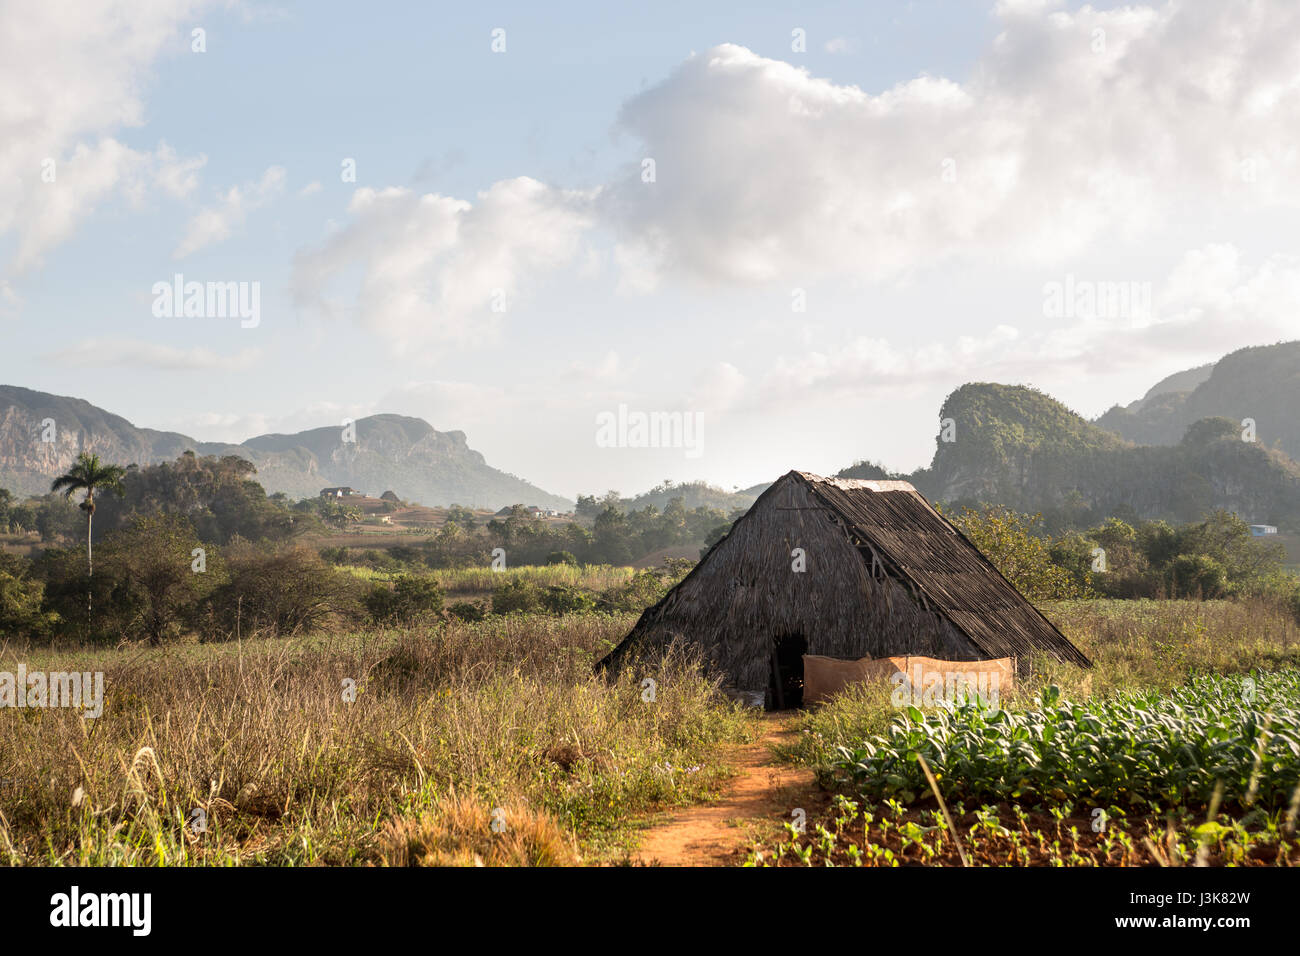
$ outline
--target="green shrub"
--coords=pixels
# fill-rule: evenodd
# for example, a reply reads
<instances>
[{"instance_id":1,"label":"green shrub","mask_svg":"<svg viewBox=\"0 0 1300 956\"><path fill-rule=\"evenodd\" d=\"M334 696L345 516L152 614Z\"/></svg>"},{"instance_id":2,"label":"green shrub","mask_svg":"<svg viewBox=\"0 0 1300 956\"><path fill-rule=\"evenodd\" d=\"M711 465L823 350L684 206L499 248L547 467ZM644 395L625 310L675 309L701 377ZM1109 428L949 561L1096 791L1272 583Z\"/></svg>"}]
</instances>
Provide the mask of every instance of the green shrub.
<instances>
[{"instance_id":1,"label":"green shrub","mask_svg":"<svg viewBox=\"0 0 1300 956\"><path fill-rule=\"evenodd\" d=\"M1226 571L1221 563L1206 554L1183 554L1176 557L1170 565L1170 575L1172 591L1176 596L1212 598L1217 597L1224 593L1228 583Z\"/></svg>"},{"instance_id":2,"label":"green shrub","mask_svg":"<svg viewBox=\"0 0 1300 956\"><path fill-rule=\"evenodd\" d=\"M590 594L578 588L566 586L556 586L545 589L540 597L544 609L552 613L559 614L590 611L595 609L595 600Z\"/></svg>"},{"instance_id":3,"label":"green shrub","mask_svg":"<svg viewBox=\"0 0 1300 956\"><path fill-rule=\"evenodd\" d=\"M1296 621L1300 624L1300 586L1296 586L1285 599L1286 605L1289 610Z\"/></svg>"},{"instance_id":4,"label":"green shrub","mask_svg":"<svg viewBox=\"0 0 1300 956\"><path fill-rule=\"evenodd\" d=\"M660 569L649 569L637 572L628 582L609 589L603 593L602 600L606 605L616 610L634 612L641 611L658 602L675 582L673 576Z\"/></svg>"},{"instance_id":5,"label":"green shrub","mask_svg":"<svg viewBox=\"0 0 1300 956\"><path fill-rule=\"evenodd\" d=\"M1051 558L1051 538L1035 536L1032 528L1041 521L1039 515L1023 515L1003 507L988 507L979 512L965 507L961 514L948 518L1023 595L1034 601L1088 596L1089 589L1079 583L1067 568L1059 566Z\"/></svg>"},{"instance_id":6,"label":"green shrub","mask_svg":"<svg viewBox=\"0 0 1300 956\"><path fill-rule=\"evenodd\" d=\"M542 606L542 593L540 588L535 584L522 578L515 578L495 589L492 596L492 610L494 614L524 613L537 611Z\"/></svg>"},{"instance_id":7,"label":"green shrub","mask_svg":"<svg viewBox=\"0 0 1300 956\"><path fill-rule=\"evenodd\" d=\"M372 620L382 624L411 625L440 616L443 608L443 594L436 581L430 577L404 574L398 576L391 588L386 584L376 584L362 601Z\"/></svg>"},{"instance_id":8,"label":"green shrub","mask_svg":"<svg viewBox=\"0 0 1300 956\"><path fill-rule=\"evenodd\" d=\"M488 611L483 602L463 601L452 603L448 608L448 612L454 617L464 622L471 623L482 621L487 617Z\"/></svg>"},{"instance_id":9,"label":"green shrub","mask_svg":"<svg viewBox=\"0 0 1300 956\"><path fill-rule=\"evenodd\" d=\"M58 621L56 614L42 610L44 587L41 581L30 578L26 560L8 555L0 554L0 638L38 638L46 636Z\"/></svg>"},{"instance_id":10,"label":"green shrub","mask_svg":"<svg viewBox=\"0 0 1300 956\"><path fill-rule=\"evenodd\" d=\"M354 576L327 565L317 553L301 548L273 549L256 547L237 539L224 551L229 581L215 592L211 599L212 621L208 636L236 636L261 631L277 634L309 633L332 625L352 622L361 619L360 583Z\"/></svg>"},{"instance_id":11,"label":"green shrub","mask_svg":"<svg viewBox=\"0 0 1300 956\"><path fill-rule=\"evenodd\" d=\"M202 546L188 519L168 513L132 518L127 526L106 536L95 550L94 578L88 581L85 554L78 548L56 554L47 562L46 611L55 611L63 622L62 631L105 640L145 640L157 646L199 626L202 606L210 594L225 581L225 569L215 546Z\"/></svg>"}]
</instances>

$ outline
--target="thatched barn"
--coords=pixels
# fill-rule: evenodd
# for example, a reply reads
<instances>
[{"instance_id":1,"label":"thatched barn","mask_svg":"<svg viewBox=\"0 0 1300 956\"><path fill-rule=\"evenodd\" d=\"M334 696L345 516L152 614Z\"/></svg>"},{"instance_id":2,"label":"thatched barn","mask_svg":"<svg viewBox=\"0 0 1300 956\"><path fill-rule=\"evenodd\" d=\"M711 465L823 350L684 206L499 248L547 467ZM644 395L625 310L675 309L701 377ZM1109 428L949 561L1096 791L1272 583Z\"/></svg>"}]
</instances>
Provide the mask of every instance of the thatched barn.
<instances>
[{"instance_id":1,"label":"thatched barn","mask_svg":"<svg viewBox=\"0 0 1300 956\"><path fill-rule=\"evenodd\" d=\"M850 659L918 655L957 662L1013 657L1025 664L1034 650L1088 668L1090 661L1007 581L977 548L906 482L838 479L792 471L775 482L681 582L642 615L632 631L597 667L613 669L639 656L654 654L676 641L698 650L706 663L722 674L729 689L743 696L794 705L800 700L804 654Z\"/></svg>"}]
</instances>

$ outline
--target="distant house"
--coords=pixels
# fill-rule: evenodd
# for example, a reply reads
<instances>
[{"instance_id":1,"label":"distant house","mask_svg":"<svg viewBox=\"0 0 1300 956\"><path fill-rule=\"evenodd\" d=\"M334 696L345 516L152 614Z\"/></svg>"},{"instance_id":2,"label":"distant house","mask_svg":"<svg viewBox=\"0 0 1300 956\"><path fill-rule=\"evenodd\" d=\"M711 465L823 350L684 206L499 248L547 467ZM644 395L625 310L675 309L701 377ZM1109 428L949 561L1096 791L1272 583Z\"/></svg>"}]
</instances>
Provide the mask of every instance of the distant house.
<instances>
[{"instance_id":1,"label":"distant house","mask_svg":"<svg viewBox=\"0 0 1300 956\"><path fill-rule=\"evenodd\" d=\"M504 507L495 513L495 517L505 518L511 516L514 512L514 508L522 508L525 513L533 517L541 517L549 514L545 510L537 506L525 506L518 504Z\"/></svg>"},{"instance_id":2,"label":"distant house","mask_svg":"<svg viewBox=\"0 0 1300 956\"><path fill-rule=\"evenodd\" d=\"M1254 524L1249 526L1252 536L1259 537L1278 534L1278 529L1276 526L1261 524Z\"/></svg>"},{"instance_id":3,"label":"distant house","mask_svg":"<svg viewBox=\"0 0 1300 956\"><path fill-rule=\"evenodd\" d=\"M320 491L320 497L327 498L364 497L363 493L356 490L350 487L333 487L331 488L325 488Z\"/></svg>"}]
</instances>

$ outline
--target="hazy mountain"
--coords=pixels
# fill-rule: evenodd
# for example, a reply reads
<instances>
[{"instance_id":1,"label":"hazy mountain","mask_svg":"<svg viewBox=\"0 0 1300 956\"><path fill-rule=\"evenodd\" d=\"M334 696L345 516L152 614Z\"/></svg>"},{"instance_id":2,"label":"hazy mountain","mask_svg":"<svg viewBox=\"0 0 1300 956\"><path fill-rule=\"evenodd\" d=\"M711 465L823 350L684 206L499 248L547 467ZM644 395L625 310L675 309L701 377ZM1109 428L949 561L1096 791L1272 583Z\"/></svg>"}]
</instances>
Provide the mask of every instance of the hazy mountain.
<instances>
[{"instance_id":1,"label":"hazy mountain","mask_svg":"<svg viewBox=\"0 0 1300 956\"><path fill-rule=\"evenodd\" d=\"M1046 394L1026 387L976 383L960 387L945 400L940 417L953 420L950 442L940 437L932 464L910 478L928 497L949 502L993 502L1028 512L1040 512L1059 524L1093 520L1114 514L1192 522L1213 508L1229 508L1248 520L1300 528L1300 466L1277 450L1243 440L1238 420L1205 417L1186 428L1175 445L1143 447L1087 421ZM1199 389L1218 376L1223 362Z\"/></svg>"},{"instance_id":2,"label":"hazy mountain","mask_svg":"<svg viewBox=\"0 0 1300 956\"><path fill-rule=\"evenodd\" d=\"M47 493L50 482L82 451L94 452L110 462L148 464L174 459L188 449L202 455L237 455L252 461L258 470L257 479L269 493L281 491L295 498L316 495L325 486L350 486L375 495L391 488L403 498L432 506L454 503L495 508L518 502L567 510L573 503L487 465L482 455L468 447L463 431L439 432L421 419L392 415L375 415L355 422L355 441L344 441L341 427L325 427L287 435L262 435L238 445L200 442L181 434L141 428L85 401L11 386L0 386L0 486L25 495Z\"/></svg>"},{"instance_id":3,"label":"hazy mountain","mask_svg":"<svg viewBox=\"0 0 1300 956\"><path fill-rule=\"evenodd\" d=\"M1300 423L1294 411L1300 407L1300 341L1246 348L1231 353L1212 365L1177 373L1158 384L1141 399L1125 407L1115 406L1097 419L1096 424L1128 439L1145 444L1173 445L1180 441L1190 424L1204 418L1221 416L1240 422L1248 417L1255 421L1258 441L1270 446L1276 445L1293 458L1300 459Z\"/></svg>"},{"instance_id":4,"label":"hazy mountain","mask_svg":"<svg viewBox=\"0 0 1300 956\"><path fill-rule=\"evenodd\" d=\"M1157 396L1165 396L1170 394L1191 392L1208 379L1213 371L1216 363L1208 363L1204 365L1171 374L1150 388L1143 397L1128 406L1129 410L1138 411Z\"/></svg>"}]
</instances>

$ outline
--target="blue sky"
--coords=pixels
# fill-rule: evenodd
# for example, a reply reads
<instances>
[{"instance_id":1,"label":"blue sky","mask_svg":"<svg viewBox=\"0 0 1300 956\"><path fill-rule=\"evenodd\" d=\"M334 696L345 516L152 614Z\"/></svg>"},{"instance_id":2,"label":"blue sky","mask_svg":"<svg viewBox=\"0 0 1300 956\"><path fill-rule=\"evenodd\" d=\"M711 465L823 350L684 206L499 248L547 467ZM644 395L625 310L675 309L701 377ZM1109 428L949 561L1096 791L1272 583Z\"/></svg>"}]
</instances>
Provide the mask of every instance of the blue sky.
<instances>
[{"instance_id":1,"label":"blue sky","mask_svg":"<svg viewBox=\"0 0 1300 956\"><path fill-rule=\"evenodd\" d=\"M490 462L559 493L642 489L667 477L745 486L796 468L830 472L865 457L905 470L929 461L943 395L970 379L1033 383L1090 416L1137 397L1159 377L1244 346L1295 337L1294 207L1300 194L1298 15L1285 4L1098 5L1017 3L534 5L171 4L0 5L0 144L0 381L85 398L142 425L229 441L387 411L423 416L440 429L461 429ZM179 273L193 281L260 283L261 316L255 329L223 317L160 318L151 311L152 286ZM594 420L619 406L700 416L703 452L598 445ZM1086 282L1142 282L1152 291L1153 315L1046 316L1043 288L1070 275ZM206 52L191 51L193 29L205 30ZM356 160L355 183L339 176L346 159ZM505 30L505 52L491 50L495 28ZM44 160L54 160L54 182L39 178Z\"/></svg>"}]
</instances>

